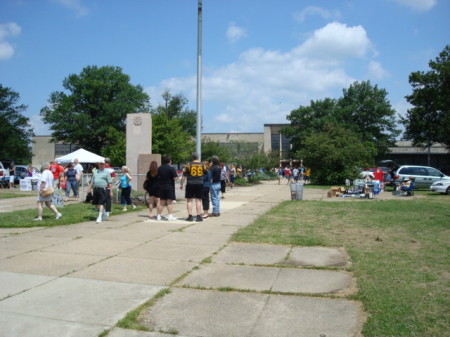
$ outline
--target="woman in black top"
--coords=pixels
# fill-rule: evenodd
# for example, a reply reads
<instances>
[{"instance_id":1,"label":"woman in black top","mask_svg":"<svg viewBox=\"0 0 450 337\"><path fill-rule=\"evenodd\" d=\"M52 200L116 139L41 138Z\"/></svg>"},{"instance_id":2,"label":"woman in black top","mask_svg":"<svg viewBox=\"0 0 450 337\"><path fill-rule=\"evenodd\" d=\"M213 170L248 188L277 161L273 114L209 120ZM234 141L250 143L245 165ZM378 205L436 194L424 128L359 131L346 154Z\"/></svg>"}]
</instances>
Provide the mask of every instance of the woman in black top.
<instances>
[{"instance_id":1,"label":"woman in black top","mask_svg":"<svg viewBox=\"0 0 450 337\"><path fill-rule=\"evenodd\" d=\"M149 194L150 198L149 203L149 218L156 218L156 215L153 215L153 209L158 207L159 201L159 187L158 170L158 166L156 161L152 161L149 167L149 171L147 173L146 178L146 182L144 183L144 187Z\"/></svg>"}]
</instances>

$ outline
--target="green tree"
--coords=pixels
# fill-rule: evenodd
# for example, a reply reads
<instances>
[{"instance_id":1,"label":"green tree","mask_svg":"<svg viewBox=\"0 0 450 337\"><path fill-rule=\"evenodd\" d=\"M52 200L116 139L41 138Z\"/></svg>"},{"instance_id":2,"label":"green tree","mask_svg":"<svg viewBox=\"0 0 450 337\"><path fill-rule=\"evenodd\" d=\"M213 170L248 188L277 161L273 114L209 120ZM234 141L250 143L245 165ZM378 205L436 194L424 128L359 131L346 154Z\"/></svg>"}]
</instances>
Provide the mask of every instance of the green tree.
<instances>
[{"instance_id":1,"label":"green tree","mask_svg":"<svg viewBox=\"0 0 450 337\"><path fill-rule=\"evenodd\" d=\"M162 155L171 155L173 163L181 163L190 160L191 155L195 148L193 139L188 133L183 131L179 120L175 118L169 119L165 113L157 113L152 116L152 123L153 127L152 132L152 152L161 154Z\"/></svg>"},{"instance_id":2,"label":"green tree","mask_svg":"<svg viewBox=\"0 0 450 337\"><path fill-rule=\"evenodd\" d=\"M311 101L309 106L301 106L297 109L292 111L286 118L291 122L291 125L283 128L281 132L290 139L293 146L293 150L294 152L301 148L304 140L310 135L324 130L325 126L329 124L338 124L335 111L337 107L337 102L335 99L328 98L321 100Z\"/></svg>"},{"instance_id":3,"label":"green tree","mask_svg":"<svg viewBox=\"0 0 450 337\"><path fill-rule=\"evenodd\" d=\"M110 158L113 166L122 166L126 164L126 132L120 131L114 128L110 127L107 132L106 137L108 145L104 147L102 151L102 155Z\"/></svg>"},{"instance_id":4,"label":"green tree","mask_svg":"<svg viewBox=\"0 0 450 337\"><path fill-rule=\"evenodd\" d=\"M388 147L395 145L395 137L399 135L399 131L396 127L395 112L387 99L387 91L374 86L368 81L355 82L347 89L343 89L343 96L336 100L328 98L322 100L314 101L308 106L293 110L287 118L291 121L291 125L283 130L284 134L290 137L294 146L294 151L301 149L307 136L318 132L322 132L329 128L330 124L342 127L352 131L363 143L370 142L374 144L377 149L373 156L382 158L388 151Z\"/></svg>"},{"instance_id":5,"label":"green tree","mask_svg":"<svg viewBox=\"0 0 450 337\"><path fill-rule=\"evenodd\" d=\"M20 94L0 84L0 139L2 139L0 147L0 158L5 159L12 159L19 163L27 163L31 162L32 153L31 148L31 142L34 135L33 131L29 123L29 119L22 114L27 108L27 106L22 104L18 105L20 98Z\"/></svg>"},{"instance_id":6,"label":"green tree","mask_svg":"<svg viewBox=\"0 0 450 337\"><path fill-rule=\"evenodd\" d=\"M165 106L159 105L157 108L157 114L165 113L168 119L178 119L183 131L189 134L194 137L196 136L197 115L195 111L188 108L188 100L181 94L173 95L167 90L161 95L165 101Z\"/></svg>"},{"instance_id":7,"label":"green tree","mask_svg":"<svg viewBox=\"0 0 450 337\"><path fill-rule=\"evenodd\" d=\"M400 131L396 128L395 110L393 110L390 103L387 98L387 90L379 88L371 85L370 81L354 82L348 89L343 89L343 96L337 101L336 118L339 124L357 134L362 142L373 142L376 148L375 156L382 159L388 152L388 148L395 145L395 138L399 135Z\"/></svg>"},{"instance_id":8,"label":"green tree","mask_svg":"<svg viewBox=\"0 0 450 337\"><path fill-rule=\"evenodd\" d=\"M324 125L323 131L310 134L304 139L302 149L298 150L295 154L297 158L302 158L305 166L311 168L312 174L312 178L315 183L324 184L342 184L347 178L352 179L358 176L358 168L367 166L371 161L376 150L373 142L361 142L359 136L352 131L346 128L332 124Z\"/></svg>"},{"instance_id":9,"label":"green tree","mask_svg":"<svg viewBox=\"0 0 450 337\"><path fill-rule=\"evenodd\" d=\"M429 146L436 141L444 144L450 149L450 47L448 44L435 60L428 63L431 70L426 72L418 71L410 74L409 79L413 91L411 95L406 96L407 101L413 106L407 113L406 117L401 118L401 123L405 126L404 139L412 140L414 145L422 145Z\"/></svg>"},{"instance_id":10,"label":"green tree","mask_svg":"<svg viewBox=\"0 0 450 337\"><path fill-rule=\"evenodd\" d=\"M131 85L129 75L123 75L121 67L107 66L100 67L90 66L84 68L79 75L72 74L63 80L63 86L66 92L58 91L51 93L47 106L41 109L41 115L44 121L50 125L53 140L77 144L86 149L98 153L102 153L102 149L115 141L107 137L108 132L111 127L125 133L126 115L130 113L148 113L150 108L149 98L141 86Z\"/></svg>"},{"instance_id":11,"label":"green tree","mask_svg":"<svg viewBox=\"0 0 450 337\"><path fill-rule=\"evenodd\" d=\"M240 162L245 169L256 171L255 172L262 168L267 171L271 171L275 167L279 166L279 154L276 152L266 152L263 150L257 151L242 159Z\"/></svg>"},{"instance_id":12,"label":"green tree","mask_svg":"<svg viewBox=\"0 0 450 337\"><path fill-rule=\"evenodd\" d=\"M231 148L226 146L221 145L219 141L212 141L211 139L207 138L206 139L202 139L201 150L202 148L202 160L210 160L213 155L217 155L218 156L220 161L227 162L228 164L231 160L232 162L232 157Z\"/></svg>"}]
</instances>

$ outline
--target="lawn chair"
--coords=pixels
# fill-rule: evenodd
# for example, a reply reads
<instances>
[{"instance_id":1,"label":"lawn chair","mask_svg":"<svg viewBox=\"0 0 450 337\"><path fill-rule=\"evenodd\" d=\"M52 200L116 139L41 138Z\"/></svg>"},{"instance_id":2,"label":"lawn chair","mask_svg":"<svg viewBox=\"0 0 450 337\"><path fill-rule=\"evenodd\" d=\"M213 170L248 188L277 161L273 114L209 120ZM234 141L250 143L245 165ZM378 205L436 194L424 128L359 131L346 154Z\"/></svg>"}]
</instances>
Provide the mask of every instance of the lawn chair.
<instances>
[{"instance_id":1,"label":"lawn chair","mask_svg":"<svg viewBox=\"0 0 450 337\"><path fill-rule=\"evenodd\" d=\"M412 180L409 187L405 186L401 186L402 195L405 196L414 196L414 188L415 184L414 180Z\"/></svg>"}]
</instances>

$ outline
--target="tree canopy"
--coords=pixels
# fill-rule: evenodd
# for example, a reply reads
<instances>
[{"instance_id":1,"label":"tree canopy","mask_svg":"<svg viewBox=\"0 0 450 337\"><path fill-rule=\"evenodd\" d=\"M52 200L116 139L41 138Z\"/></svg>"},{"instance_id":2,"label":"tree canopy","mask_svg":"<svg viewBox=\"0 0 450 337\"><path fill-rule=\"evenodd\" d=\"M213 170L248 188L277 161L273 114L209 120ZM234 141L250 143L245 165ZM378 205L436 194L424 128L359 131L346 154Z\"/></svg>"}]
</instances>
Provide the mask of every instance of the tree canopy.
<instances>
[{"instance_id":1,"label":"tree canopy","mask_svg":"<svg viewBox=\"0 0 450 337\"><path fill-rule=\"evenodd\" d=\"M29 119L22 114L27 108L27 106L22 104L18 105L20 98L20 94L0 84L0 139L2 139L0 149L0 159L11 159L16 161L16 163L21 163L28 164L31 160L32 153L31 150L31 142L34 135L33 131L29 123Z\"/></svg>"},{"instance_id":2,"label":"tree canopy","mask_svg":"<svg viewBox=\"0 0 450 337\"><path fill-rule=\"evenodd\" d=\"M150 109L149 97L140 85L131 85L129 75L123 75L121 67L107 66L100 67L94 66L89 66L84 68L80 74L72 74L63 80L63 87L67 92L57 91L51 93L47 106L41 109L41 115L44 121L50 125L52 140L75 144L97 153L102 153L102 149L116 141L107 135L111 127L120 132L125 132L127 113L148 113Z\"/></svg>"},{"instance_id":3,"label":"tree canopy","mask_svg":"<svg viewBox=\"0 0 450 337\"><path fill-rule=\"evenodd\" d=\"M424 145L429 146L435 142L443 143L450 149L450 45L447 45L435 60L429 62L430 71L425 72L419 71L411 73L409 77L409 82L412 87L412 94L405 97L413 107L408 110L406 117L402 118L401 121L405 127L404 139L412 140L414 145Z\"/></svg>"},{"instance_id":4,"label":"tree canopy","mask_svg":"<svg viewBox=\"0 0 450 337\"><path fill-rule=\"evenodd\" d=\"M323 183L338 183L329 179L338 178L337 174L331 174L329 170L338 170L342 173L348 174L355 171L355 166L373 165L376 158L381 158L386 155L389 147L395 145L395 138L400 133L396 127L395 112L387 99L387 91L374 86L368 81L362 82L354 82L348 89L344 89L342 97L337 99L327 98L315 101L311 101L309 106L301 106L297 109L292 111L286 118L292 122L290 126L283 128L282 133L289 137L293 145L291 156L297 159L303 159L306 166L312 167L318 163L322 163L316 169L315 177L321 177ZM333 163L329 155L325 156L331 149L336 153L340 153L345 160L342 167L334 161L335 168L324 166ZM358 153L359 159L349 158L345 155L349 149ZM322 153L325 157L318 161L311 152Z\"/></svg>"},{"instance_id":5,"label":"tree canopy","mask_svg":"<svg viewBox=\"0 0 450 337\"><path fill-rule=\"evenodd\" d=\"M183 131L194 137L196 136L197 115L195 111L188 108L188 99L181 94L173 95L167 90L161 95L165 101L165 106L159 105L154 113L159 113L157 114L165 113L169 120L174 118L179 120L181 126Z\"/></svg>"}]
</instances>

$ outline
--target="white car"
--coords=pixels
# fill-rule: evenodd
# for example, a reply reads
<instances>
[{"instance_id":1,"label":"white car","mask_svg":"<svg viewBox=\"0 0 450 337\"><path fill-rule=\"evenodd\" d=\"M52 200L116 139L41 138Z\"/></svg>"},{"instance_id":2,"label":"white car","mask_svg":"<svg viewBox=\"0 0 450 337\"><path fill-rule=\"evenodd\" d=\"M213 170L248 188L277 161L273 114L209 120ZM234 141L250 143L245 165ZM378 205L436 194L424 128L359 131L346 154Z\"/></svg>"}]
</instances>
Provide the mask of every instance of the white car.
<instances>
[{"instance_id":1,"label":"white car","mask_svg":"<svg viewBox=\"0 0 450 337\"><path fill-rule=\"evenodd\" d=\"M450 180L440 180L435 182L430 186L430 190L433 192L437 192L445 194L450 195Z\"/></svg>"}]
</instances>

